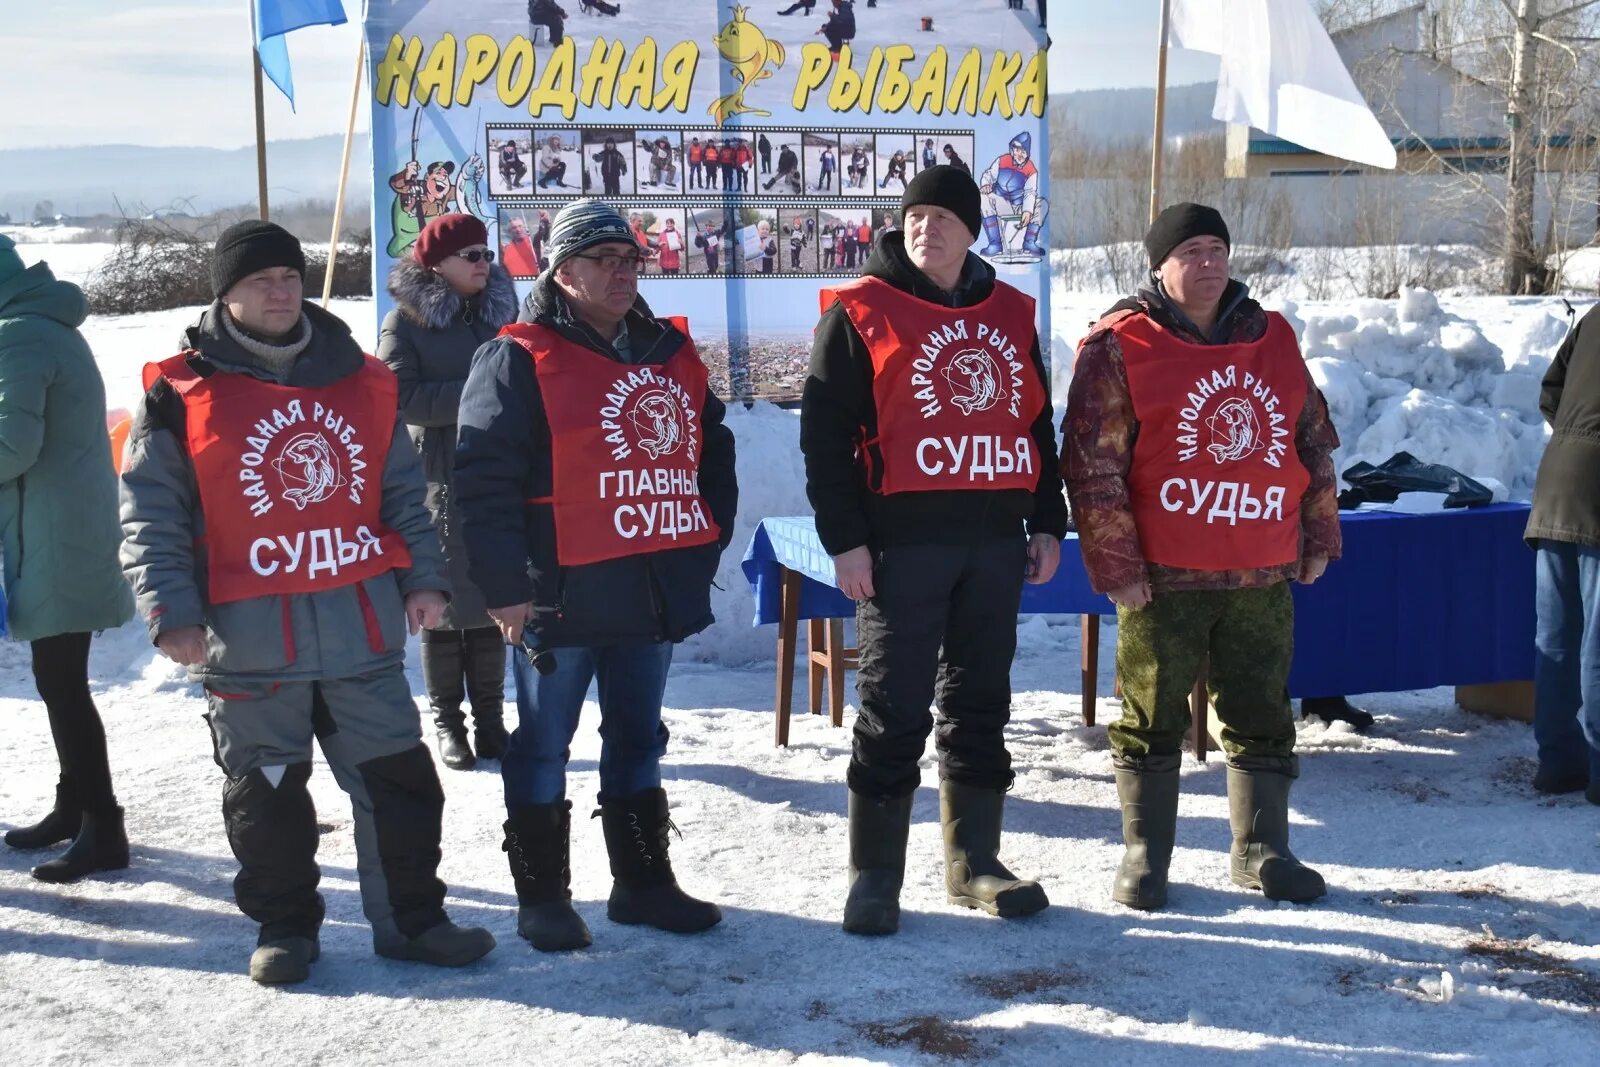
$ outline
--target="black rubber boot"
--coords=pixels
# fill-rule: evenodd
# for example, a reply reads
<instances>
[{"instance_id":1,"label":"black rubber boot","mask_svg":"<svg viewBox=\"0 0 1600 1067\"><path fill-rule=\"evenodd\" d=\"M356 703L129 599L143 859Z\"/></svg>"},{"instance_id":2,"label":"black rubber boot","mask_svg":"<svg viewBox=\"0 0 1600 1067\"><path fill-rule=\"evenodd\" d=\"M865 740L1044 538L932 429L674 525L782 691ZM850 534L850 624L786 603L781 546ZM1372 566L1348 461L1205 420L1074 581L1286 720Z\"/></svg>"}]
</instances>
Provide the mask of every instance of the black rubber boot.
<instances>
[{"instance_id":1,"label":"black rubber boot","mask_svg":"<svg viewBox=\"0 0 1600 1067\"><path fill-rule=\"evenodd\" d=\"M518 901L518 933L538 950L546 952L571 951L591 946L592 934L571 904L570 879L570 801L551 804L511 807L504 827L506 838L502 848L506 852Z\"/></svg>"},{"instance_id":2,"label":"black rubber boot","mask_svg":"<svg viewBox=\"0 0 1600 1067\"><path fill-rule=\"evenodd\" d=\"M1035 881L1018 879L998 858L1003 822L1005 792L946 780L940 785L940 812L945 851L946 885L950 902L1006 918L1033 915L1050 904L1044 889Z\"/></svg>"},{"instance_id":3,"label":"black rubber boot","mask_svg":"<svg viewBox=\"0 0 1600 1067\"><path fill-rule=\"evenodd\" d=\"M252 954L249 963L249 976L257 983L270 985L298 983L307 979L310 973L310 965L320 957L320 942L316 937L286 936L262 940Z\"/></svg>"},{"instance_id":4,"label":"black rubber boot","mask_svg":"<svg viewBox=\"0 0 1600 1067\"><path fill-rule=\"evenodd\" d=\"M505 675L507 666L507 647L498 627L471 628L463 632L465 641L465 687L471 704L474 729L474 745L478 758L500 760L510 739L504 723Z\"/></svg>"},{"instance_id":5,"label":"black rubber boot","mask_svg":"<svg viewBox=\"0 0 1600 1067\"><path fill-rule=\"evenodd\" d=\"M32 876L41 881L53 883L68 883L76 881L92 873L124 869L129 866L129 848L124 826L123 808L114 807L102 813L84 813L77 837L63 854L33 868Z\"/></svg>"},{"instance_id":6,"label":"black rubber boot","mask_svg":"<svg viewBox=\"0 0 1600 1067\"><path fill-rule=\"evenodd\" d=\"M899 897L903 881L913 795L893 798L871 798L851 790L848 798L849 884L842 925L846 932L869 936L882 936L897 932L900 918Z\"/></svg>"},{"instance_id":7,"label":"black rubber boot","mask_svg":"<svg viewBox=\"0 0 1600 1067\"><path fill-rule=\"evenodd\" d=\"M614 882L608 902L608 918L621 924L641 924L676 933L693 933L708 929L721 921L721 911L715 904L690 897L678 886L671 868L668 851L670 833L679 832L669 817L666 793L656 787L616 802L604 803L599 810Z\"/></svg>"},{"instance_id":8,"label":"black rubber boot","mask_svg":"<svg viewBox=\"0 0 1600 1067\"><path fill-rule=\"evenodd\" d=\"M72 791L64 780L57 784L55 805L41 820L33 825L10 830L4 836L5 844L17 850L35 850L50 847L75 838L78 834L83 814Z\"/></svg>"},{"instance_id":9,"label":"black rubber boot","mask_svg":"<svg viewBox=\"0 0 1600 1067\"><path fill-rule=\"evenodd\" d=\"M1545 794L1556 795L1585 791L1590 785L1590 778L1586 771L1581 770L1563 774L1540 769L1536 772L1532 782L1533 789L1537 792ZM11 835L7 834L7 842L11 844Z\"/></svg>"},{"instance_id":10,"label":"black rubber boot","mask_svg":"<svg viewBox=\"0 0 1600 1067\"><path fill-rule=\"evenodd\" d=\"M1157 910L1166 904L1170 861L1174 845L1179 792L1181 754L1169 754L1134 758L1114 757L1114 770L1122 816L1125 850L1114 881L1113 901L1138 910Z\"/></svg>"},{"instance_id":11,"label":"black rubber boot","mask_svg":"<svg viewBox=\"0 0 1600 1067\"><path fill-rule=\"evenodd\" d=\"M1301 863L1289 849L1288 802L1291 785L1298 772L1297 757L1237 757L1229 757L1227 774L1230 820L1233 838L1229 871L1234 884L1261 891L1269 899L1306 903L1326 894L1325 881L1319 873Z\"/></svg>"},{"instance_id":12,"label":"black rubber boot","mask_svg":"<svg viewBox=\"0 0 1600 1067\"><path fill-rule=\"evenodd\" d=\"M421 662L424 681L436 729L440 760L450 769L463 770L472 768L476 761L467 740L466 718L461 706L466 697L464 681L464 639L462 630L425 631L426 640L421 643Z\"/></svg>"},{"instance_id":13,"label":"black rubber boot","mask_svg":"<svg viewBox=\"0 0 1600 1067\"><path fill-rule=\"evenodd\" d=\"M1346 697L1341 696L1333 697L1311 697L1303 698L1301 704L1302 718L1314 715L1330 725L1337 721L1349 722L1357 732L1365 732L1374 724L1375 719L1369 712L1350 704Z\"/></svg>"},{"instance_id":14,"label":"black rubber boot","mask_svg":"<svg viewBox=\"0 0 1600 1067\"><path fill-rule=\"evenodd\" d=\"M386 958L445 967L465 966L487 955L495 946L495 940L488 930L481 928L460 928L447 919L414 937L406 938L399 936L374 934L374 949L377 954Z\"/></svg>"}]
</instances>

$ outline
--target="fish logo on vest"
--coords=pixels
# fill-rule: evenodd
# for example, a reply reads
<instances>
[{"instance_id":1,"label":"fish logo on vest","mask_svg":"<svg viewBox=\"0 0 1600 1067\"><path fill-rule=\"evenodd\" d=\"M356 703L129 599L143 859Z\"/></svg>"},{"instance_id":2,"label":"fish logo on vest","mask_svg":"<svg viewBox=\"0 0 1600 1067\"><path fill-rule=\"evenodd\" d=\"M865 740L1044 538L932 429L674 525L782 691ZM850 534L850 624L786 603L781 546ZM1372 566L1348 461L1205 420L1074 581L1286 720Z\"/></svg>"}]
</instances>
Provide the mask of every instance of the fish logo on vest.
<instances>
[{"instance_id":1,"label":"fish logo on vest","mask_svg":"<svg viewBox=\"0 0 1600 1067\"><path fill-rule=\"evenodd\" d=\"M999 366L990 354L980 349L970 349L959 352L941 372L954 393L950 401L966 415L988 410L1005 398L1006 394Z\"/></svg>"},{"instance_id":2,"label":"fish logo on vest","mask_svg":"<svg viewBox=\"0 0 1600 1067\"><path fill-rule=\"evenodd\" d=\"M310 505L327 500L347 484L340 470L334 450L321 433L307 431L289 440L272 464L283 486L282 497L301 511Z\"/></svg>"},{"instance_id":3,"label":"fish logo on vest","mask_svg":"<svg viewBox=\"0 0 1600 1067\"><path fill-rule=\"evenodd\" d=\"M627 416L637 435L638 445L653 460L675 453L683 446L686 436L684 425L671 394L664 389L654 389L641 394Z\"/></svg>"},{"instance_id":4,"label":"fish logo on vest","mask_svg":"<svg viewBox=\"0 0 1600 1067\"><path fill-rule=\"evenodd\" d=\"M1205 419L1212 441L1206 448L1217 464L1245 459L1265 447L1261 440L1260 423L1250 402L1243 397L1233 397L1221 404L1215 413Z\"/></svg>"}]
</instances>

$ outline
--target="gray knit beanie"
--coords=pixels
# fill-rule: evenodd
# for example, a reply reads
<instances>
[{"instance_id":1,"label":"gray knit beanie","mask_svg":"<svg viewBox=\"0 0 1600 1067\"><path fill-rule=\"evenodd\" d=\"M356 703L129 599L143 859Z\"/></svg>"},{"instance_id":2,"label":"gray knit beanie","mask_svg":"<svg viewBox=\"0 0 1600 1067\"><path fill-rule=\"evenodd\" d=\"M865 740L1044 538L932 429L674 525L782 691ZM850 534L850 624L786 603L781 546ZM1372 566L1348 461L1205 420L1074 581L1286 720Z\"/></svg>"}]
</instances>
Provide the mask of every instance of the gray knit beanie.
<instances>
[{"instance_id":1,"label":"gray knit beanie","mask_svg":"<svg viewBox=\"0 0 1600 1067\"><path fill-rule=\"evenodd\" d=\"M553 219L547 246L551 270L573 255L599 244L613 242L624 242L637 248L638 244L625 216L612 206L596 199L584 198L575 201L562 208Z\"/></svg>"}]
</instances>

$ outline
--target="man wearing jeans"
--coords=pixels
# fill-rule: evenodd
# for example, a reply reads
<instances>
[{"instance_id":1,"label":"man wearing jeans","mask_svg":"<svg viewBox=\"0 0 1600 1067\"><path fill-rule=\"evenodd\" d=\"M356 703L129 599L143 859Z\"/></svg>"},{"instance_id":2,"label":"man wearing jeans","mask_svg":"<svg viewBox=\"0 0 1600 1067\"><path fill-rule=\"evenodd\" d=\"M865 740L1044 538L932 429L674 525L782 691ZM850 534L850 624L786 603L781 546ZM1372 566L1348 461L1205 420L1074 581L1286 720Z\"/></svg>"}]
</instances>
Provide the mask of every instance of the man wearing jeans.
<instances>
[{"instance_id":1,"label":"man wearing jeans","mask_svg":"<svg viewBox=\"0 0 1600 1067\"><path fill-rule=\"evenodd\" d=\"M1533 784L1536 791L1555 794L1585 790L1588 801L1600 804L1600 603L1600 492L1596 491L1594 472L1600 449L1600 312L1591 309L1564 342L1543 380L1540 408L1553 431L1538 472L1526 538L1537 551L1537 613L1534 732L1538 748L1538 766Z\"/></svg>"},{"instance_id":2,"label":"man wearing jeans","mask_svg":"<svg viewBox=\"0 0 1600 1067\"><path fill-rule=\"evenodd\" d=\"M737 498L733 437L683 320L658 319L636 293L642 252L624 217L609 205L587 198L564 207L551 224L550 267L537 280L518 323L478 351L462 394L456 467L456 499L472 580L488 597L490 615L520 652L513 656L519 721L501 764L507 805L505 847L519 902L518 932L542 952L578 949L591 944L590 932L570 903L570 805L564 791L567 754L591 680L598 684L602 745L599 804L614 885L607 907L611 920L677 932L703 931L721 921L717 905L691 898L677 886L666 851L671 824L659 767L669 737L660 711L673 645L712 623L708 588L733 530Z\"/></svg>"}]
</instances>

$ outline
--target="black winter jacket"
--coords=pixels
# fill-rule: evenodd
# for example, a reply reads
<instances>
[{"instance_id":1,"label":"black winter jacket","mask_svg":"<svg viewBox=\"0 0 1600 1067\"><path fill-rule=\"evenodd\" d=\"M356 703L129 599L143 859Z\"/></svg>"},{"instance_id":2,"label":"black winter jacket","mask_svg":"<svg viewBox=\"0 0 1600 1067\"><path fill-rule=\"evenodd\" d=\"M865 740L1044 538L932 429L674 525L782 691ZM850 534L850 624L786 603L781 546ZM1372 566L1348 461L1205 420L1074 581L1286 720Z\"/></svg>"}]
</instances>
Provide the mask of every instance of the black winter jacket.
<instances>
[{"instance_id":1,"label":"black winter jacket","mask_svg":"<svg viewBox=\"0 0 1600 1067\"><path fill-rule=\"evenodd\" d=\"M1048 375L1037 339L1029 355L1045 391L1045 404L1031 427L1040 466L1036 490L962 490L881 494L870 485L858 451L861 443L878 435L870 352L840 305L836 303L824 311L815 333L809 373L802 395L800 445L805 458L808 496L814 508L819 539L832 556L862 545L965 544L1017 535L1025 523L1027 531L1063 537L1067 528L1067 507L1060 474ZM949 305L951 298L911 264L904 247L904 233L892 231L879 241L862 271L928 302ZM996 282L993 267L969 252L962 274L963 307L977 304L989 296ZM872 467L882 471L881 455L876 457Z\"/></svg>"},{"instance_id":2,"label":"black winter jacket","mask_svg":"<svg viewBox=\"0 0 1600 1067\"><path fill-rule=\"evenodd\" d=\"M723 536L714 544L671 549L578 566L558 565L553 510L549 503L528 503L552 494L552 452L550 431L533 360L516 341L499 337L478 349L461 396L455 471L455 502L468 557L468 575L493 608L532 602L534 628L546 647L594 646L633 640L680 641L712 624L709 590L722 552L733 536L738 497L733 434L724 424L725 406L708 388L702 417L703 443L698 487ZM548 274L535 283L519 319L552 328L568 339L616 360L616 351L575 318ZM660 365L672 357L687 340L674 326L655 317L641 298L626 319L633 365Z\"/></svg>"},{"instance_id":3,"label":"black winter jacket","mask_svg":"<svg viewBox=\"0 0 1600 1067\"><path fill-rule=\"evenodd\" d=\"M1564 341L1543 380L1540 409L1553 431L1537 472L1530 517L1524 536L1531 543L1543 539L1600 547L1600 419L1600 304L1586 314Z\"/></svg>"}]
</instances>

